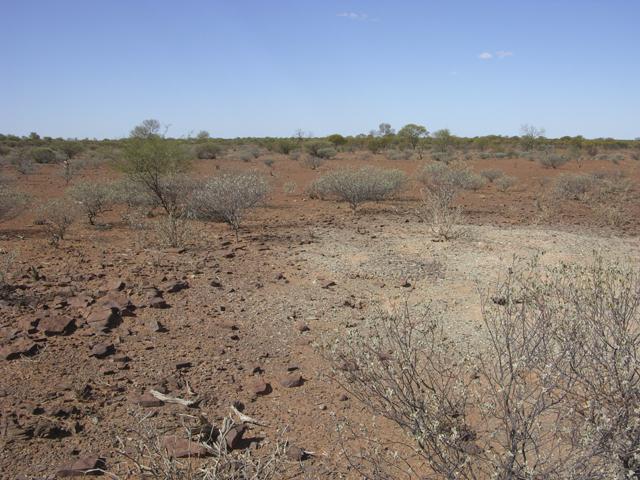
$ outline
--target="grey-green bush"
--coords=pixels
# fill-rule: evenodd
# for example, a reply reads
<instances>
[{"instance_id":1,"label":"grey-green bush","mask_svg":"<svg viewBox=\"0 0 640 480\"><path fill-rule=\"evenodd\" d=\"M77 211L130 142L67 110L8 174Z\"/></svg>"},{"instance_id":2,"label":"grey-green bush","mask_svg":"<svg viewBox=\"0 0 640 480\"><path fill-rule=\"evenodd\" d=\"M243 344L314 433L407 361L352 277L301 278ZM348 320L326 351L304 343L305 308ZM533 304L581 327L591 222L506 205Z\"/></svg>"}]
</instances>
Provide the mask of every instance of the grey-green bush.
<instances>
[{"instance_id":1,"label":"grey-green bush","mask_svg":"<svg viewBox=\"0 0 640 480\"><path fill-rule=\"evenodd\" d=\"M95 225L95 221L98 216L108 211L112 204L114 199L114 190L112 185L98 182L81 182L71 187L68 191L70 198L74 200L86 217L90 225Z\"/></svg>"},{"instance_id":2,"label":"grey-green bush","mask_svg":"<svg viewBox=\"0 0 640 480\"><path fill-rule=\"evenodd\" d=\"M370 166L366 166L356 170L352 169L337 170L317 179L310 187L310 192L322 199L333 198L347 202L355 212L359 205L368 201L381 201L389 198L401 191L407 183L407 177L405 173L396 169L383 169Z\"/></svg>"}]
</instances>

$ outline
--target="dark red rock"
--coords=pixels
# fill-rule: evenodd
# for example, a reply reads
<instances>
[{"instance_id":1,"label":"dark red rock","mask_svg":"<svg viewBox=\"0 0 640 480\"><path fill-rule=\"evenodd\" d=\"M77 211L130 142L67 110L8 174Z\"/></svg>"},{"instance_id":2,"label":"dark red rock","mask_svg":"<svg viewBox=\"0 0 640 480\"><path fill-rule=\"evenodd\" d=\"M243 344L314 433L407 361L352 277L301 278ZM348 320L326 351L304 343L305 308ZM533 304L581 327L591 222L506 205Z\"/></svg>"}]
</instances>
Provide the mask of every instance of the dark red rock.
<instances>
[{"instance_id":1,"label":"dark red rock","mask_svg":"<svg viewBox=\"0 0 640 480\"><path fill-rule=\"evenodd\" d=\"M113 344L99 343L93 346L91 350L90 355L100 359L106 358L106 357L115 353L115 348Z\"/></svg>"},{"instance_id":2,"label":"dark red rock","mask_svg":"<svg viewBox=\"0 0 640 480\"><path fill-rule=\"evenodd\" d=\"M87 456L79 458L68 465L61 467L56 473L56 478L60 478L77 477L91 475L98 475L102 474L101 470L106 470L106 464L104 459L96 456Z\"/></svg>"},{"instance_id":3,"label":"dark red rock","mask_svg":"<svg viewBox=\"0 0 640 480\"><path fill-rule=\"evenodd\" d=\"M168 308L168 304L167 303L162 297L157 296L152 298L148 301L148 303L149 307L154 308L161 309Z\"/></svg>"},{"instance_id":4,"label":"dark red rock","mask_svg":"<svg viewBox=\"0 0 640 480\"><path fill-rule=\"evenodd\" d=\"M310 330L310 327L303 321L298 321L295 326L297 330L301 333L305 332Z\"/></svg>"},{"instance_id":5,"label":"dark red rock","mask_svg":"<svg viewBox=\"0 0 640 480\"><path fill-rule=\"evenodd\" d=\"M176 293L182 290L189 288L189 283L185 281L180 280L176 281L167 282L161 286L163 290L168 293Z\"/></svg>"},{"instance_id":6,"label":"dark red rock","mask_svg":"<svg viewBox=\"0 0 640 480\"><path fill-rule=\"evenodd\" d=\"M299 373L292 373L283 377L280 381L281 385L286 388L291 388L298 387L303 385L304 381L302 377Z\"/></svg>"},{"instance_id":7,"label":"dark red rock","mask_svg":"<svg viewBox=\"0 0 640 480\"><path fill-rule=\"evenodd\" d=\"M303 461L306 457L306 453L302 448L294 446L289 446L286 451L286 455L290 460L295 461Z\"/></svg>"},{"instance_id":8,"label":"dark red rock","mask_svg":"<svg viewBox=\"0 0 640 480\"><path fill-rule=\"evenodd\" d=\"M272 390L270 384L266 382L261 378L257 378L250 382L249 387L252 393L256 395L265 395L269 394Z\"/></svg>"},{"instance_id":9,"label":"dark red rock","mask_svg":"<svg viewBox=\"0 0 640 480\"><path fill-rule=\"evenodd\" d=\"M236 449L241 448L242 444L243 436L246 429L245 425L241 424L233 427L229 430L225 436L225 440L229 449Z\"/></svg>"},{"instance_id":10,"label":"dark red rock","mask_svg":"<svg viewBox=\"0 0 640 480\"><path fill-rule=\"evenodd\" d=\"M26 338L19 338L5 345L0 348L0 358L4 358L6 360L14 360L24 356L32 356L37 354L41 347L38 343Z\"/></svg>"},{"instance_id":11,"label":"dark red rock","mask_svg":"<svg viewBox=\"0 0 640 480\"><path fill-rule=\"evenodd\" d=\"M71 333L75 330L75 319L59 315L46 317L41 319L38 324L37 329L48 336L59 335L67 335Z\"/></svg>"},{"instance_id":12,"label":"dark red rock","mask_svg":"<svg viewBox=\"0 0 640 480\"><path fill-rule=\"evenodd\" d=\"M100 330L107 330L116 327L120 323L121 319L120 314L110 308L104 307L100 308L93 308L88 315L86 319L87 323L93 328Z\"/></svg>"},{"instance_id":13,"label":"dark red rock","mask_svg":"<svg viewBox=\"0 0 640 480\"><path fill-rule=\"evenodd\" d=\"M161 438L161 444L171 458L200 458L208 456L212 453L203 445L192 440L179 438L174 435L167 435Z\"/></svg>"}]
</instances>

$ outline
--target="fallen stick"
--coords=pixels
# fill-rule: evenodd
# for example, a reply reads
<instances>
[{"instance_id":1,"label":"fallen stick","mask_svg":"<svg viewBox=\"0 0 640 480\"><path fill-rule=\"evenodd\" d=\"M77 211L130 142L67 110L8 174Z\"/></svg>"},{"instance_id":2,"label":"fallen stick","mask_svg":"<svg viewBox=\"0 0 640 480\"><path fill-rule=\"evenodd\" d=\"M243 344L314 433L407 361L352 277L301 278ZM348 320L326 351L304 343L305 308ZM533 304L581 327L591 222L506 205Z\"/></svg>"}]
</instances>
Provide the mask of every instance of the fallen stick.
<instances>
[{"instance_id":1,"label":"fallen stick","mask_svg":"<svg viewBox=\"0 0 640 480\"><path fill-rule=\"evenodd\" d=\"M230 410L237 415L241 422L246 423L248 423L260 426L266 427L267 425L240 412L235 406L231 405Z\"/></svg>"},{"instance_id":2,"label":"fallen stick","mask_svg":"<svg viewBox=\"0 0 640 480\"><path fill-rule=\"evenodd\" d=\"M176 397L167 396L155 390L150 390L151 395L160 400L166 403L173 403L182 405L186 407L190 407L196 405L198 402L198 400L187 400Z\"/></svg>"}]
</instances>

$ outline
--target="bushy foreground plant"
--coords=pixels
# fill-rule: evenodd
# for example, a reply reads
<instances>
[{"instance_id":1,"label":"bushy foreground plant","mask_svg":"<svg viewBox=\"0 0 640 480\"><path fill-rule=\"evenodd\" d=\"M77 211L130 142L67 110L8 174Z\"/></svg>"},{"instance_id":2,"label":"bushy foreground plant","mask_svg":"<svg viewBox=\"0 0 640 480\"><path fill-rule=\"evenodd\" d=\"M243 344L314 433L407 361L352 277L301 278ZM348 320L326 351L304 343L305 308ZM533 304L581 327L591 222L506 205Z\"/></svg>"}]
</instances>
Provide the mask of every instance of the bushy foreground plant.
<instances>
[{"instance_id":1,"label":"bushy foreground plant","mask_svg":"<svg viewBox=\"0 0 640 480\"><path fill-rule=\"evenodd\" d=\"M348 461L364 478L511 479L640 479L640 275L637 271L598 259L590 266L562 265L553 269L514 265L496 290L482 292L483 343L470 347L450 336L443 315L432 309L415 317L409 308L389 313L381 312L329 350L338 382L374 414L390 420L405 435L385 438L382 430L359 432L351 445L357 445L357 450L345 446Z\"/></svg>"},{"instance_id":2,"label":"bushy foreground plant","mask_svg":"<svg viewBox=\"0 0 640 480\"><path fill-rule=\"evenodd\" d=\"M68 230L75 221L77 212L71 202L66 199L55 199L47 202L40 206L37 212L37 216L36 223L44 226L49 238L51 244L57 246L65 237Z\"/></svg>"},{"instance_id":3,"label":"bushy foreground plant","mask_svg":"<svg viewBox=\"0 0 640 480\"><path fill-rule=\"evenodd\" d=\"M225 173L207 180L194 193L191 204L191 210L197 218L208 221L222 221L233 227L237 240L240 226L247 212L265 200L269 190L268 182L262 176L255 172L241 172L237 173Z\"/></svg>"},{"instance_id":4,"label":"bushy foreground plant","mask_svg":"<svg viewBox=\"0 0 640 480\"><path fill-rule=\"evenodd\" d=\"M116 192L113 185L109 183L95 182L83 182L75 185L68 190L69 197L73 199L85 215L90 225L95 225L95 221L98 216L108 211L116 199L115 196Z\"/></svg>"},{"instance_id":5,"label":"bushy foreground plant","mask_svg":"<svg viewBox=\"0 0 640 480\"><path fill-rule=\"evenodd\" d=\"M334 171L317 179L309 188L312 195L322 199L333 198L349 203L354 212L364 202L385 200L400 192L406 186L407 177L404 172L394 169L383 169L369 166L358 169L346 169Z\"/></svg>"}]
</instances>

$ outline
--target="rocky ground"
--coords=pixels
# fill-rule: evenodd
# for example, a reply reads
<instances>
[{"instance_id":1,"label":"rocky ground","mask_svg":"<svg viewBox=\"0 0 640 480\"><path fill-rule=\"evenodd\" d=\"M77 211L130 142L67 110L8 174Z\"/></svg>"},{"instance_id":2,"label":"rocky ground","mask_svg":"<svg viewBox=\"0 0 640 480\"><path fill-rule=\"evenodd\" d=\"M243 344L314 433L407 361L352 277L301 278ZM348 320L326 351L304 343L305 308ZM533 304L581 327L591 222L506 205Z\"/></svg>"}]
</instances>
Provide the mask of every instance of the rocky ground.
<instances>
[{"instance_id":1,"label":"rocky ground","mask_svg":"<svg viewBox=\"0 0 640 480\"><path fill-rule=\"evenodd\" d=\"M1 478L45 478L76 474L97 466L120 478L129 478L130 464L120 448L145 426L152 425L166 450L176 455L201 453L194 444L183 444L185 424L199 417L218 427L234 407L262 423L226 436L228 445L260 454L269 451L279 440L288 441L290 453L286 460L292 478L355 478L342 457L336 429L341 418L368 425L374 420L331 379L331 352L320 347L356 328L377 310L407 302L418 309L430 301L443 311L453 335L461 341L482 342L478 286L489 289L515 260L540 255L543 262L590 261L594 252L626 262L638 262L640 246L634 218L616 230L597 228L588 213L562 214L555 224L532 225L536 179L530 174L517 192L509 195L487 190L463 198L470 223L468 239L451 242L432 242L426 226L416 221L412 198L367 207L354 217L344 205L308 200L302 194L276 195L269 206L254 213L237 242L224 225L192 224L192 234L183 249L161 249L119 222L116 212L106 220L110 228L76 227L57 249L49 246L40 229L30 223L28 215L5 226L1 248L19 253L13 280L4 292L0 310L0 473ZM277 184L295 180L301 188L312 174L297 167L276 175ZM25 180L25 188L40 195L49 171ZM152 392L193 402L189 407L157 399ZM61 192L61 186L53 182L48 191Z\"/></svg>"}]
</instances>

